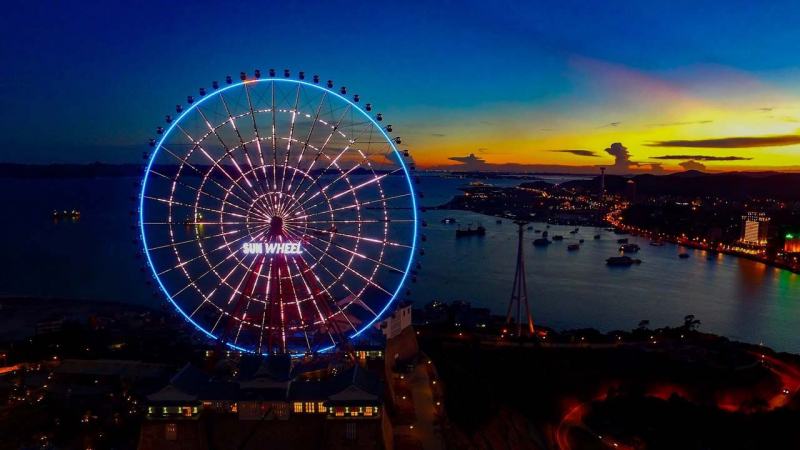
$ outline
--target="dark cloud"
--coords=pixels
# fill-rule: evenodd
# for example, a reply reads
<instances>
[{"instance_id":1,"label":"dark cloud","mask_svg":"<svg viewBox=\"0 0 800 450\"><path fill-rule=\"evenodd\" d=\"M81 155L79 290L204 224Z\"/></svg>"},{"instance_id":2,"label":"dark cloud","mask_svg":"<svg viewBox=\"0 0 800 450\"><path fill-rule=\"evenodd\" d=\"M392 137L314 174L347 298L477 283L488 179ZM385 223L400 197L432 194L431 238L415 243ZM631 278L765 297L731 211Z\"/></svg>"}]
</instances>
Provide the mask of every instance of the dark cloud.
<instances>
[{"instance_id":1,"label":"dark cloud","mask_svg":"<svg viewBox=\"0 0 800 450\"><path fill-rule=\"evenodd\" d=\"M446 135L447 134L439 133L430 133L430 136L437 137L445 137Z\"/></svg>"},{"instance_id":2,"label":"dark cloud","mask_svg":"<svg viewBox=\"0 0 800 450\"><path fill-rule=\"evenodd\" d=\"M627 148L618 142L612 144L603 151L615 157L615 160L613 165L607 167L610 173L625 174L630 173L635 170L638 171L648 170L652 173L663 173L664 171L661 163L646 163L644 164L631 160L631 156Z\"/></svg>"},{"instance_id":3,"label":"dark cloud","mask_svg":"<svg viewBox=\"0 0 800 450\"><path fill-rule=\"evenodd\" d=\"M623 122L616 121L618 122L612 122L602 125L599 127L598 128L612 127L616 127L620 125Z\"/></svg>"},{"instance_id":4,"label":"dark cloud","mask_svg":"<svg viewBox=\"0 0 800 450\"><path fill-rule=\"evenodd\" d=\"M796 134L790 134L786 135L777 135L746 137L731 137L710 139L690 140L675 140L657 141L646 145L652 147L674 147L697 148L744 148L763 147L784 146L800 144L800 135Z\"/></svg>"},{"instance_id":5,"label":"dark cloud","mask_svg":"<svg viewBox=\"0 0 800 450\"><path fill-rule=\"evenodd\" d=\"M759 111L766 112L770 112L774 110L774 107L761 107L763 108L758 108Z\"/></svg>"},{"instance_id":6,"label":"dark cloud","mask_svg":"<svg viewBox=\"0 0 800 450\"><path fill-rule=\"evenodd\" d=\"M674 122L658 123L650 125L651 126L663 127L672 126L681 126L701 124L708 124L713 122L713 120L699 120L697 121L692 121Z\"/></svg>"},{"instance_id":7,"label":"dark cloud","mask_svg":"<svg viewBox=\"0 0 800 450\"><path fill-rule=\"evenodd\" d=\"M752 160L752 157L732 156L721 156L699 155L665 155L661 156L651 157L651 159L662 160L683 160L706 161L739 161Z\"/></svg>"},{"instance_id":8,"label":"dark cloud","mask_svg":"<svg viewBox=\"0 0 800 450\"><path fill-rule=\"evenodd\" d=\"M595 152L590 150L574 149L560 149L556 150L549 150L549 152L568 153L573 154L578 156L591 157L597 157L601 156Z\"/></svg>"},{"instance_id":9,"label":"dark cloud","mask_svg":"<svg viewBox=\"0 0 800 450\"><path fill-rule=\"evenodd\" d=\"M635 163L630 160L630 154L628 151L627 147L625 147L620 143L613 143L610 147L605 149L605 152L615 157L615 161L614 166L626 169L633 165L634 166L639 164Z\"/></svg>"},{"instance_id":10,"label":"dark cloud","mask_svg":"<svg viewBox=\"0 0 800 450\"><path fill-rule=\"evenodd\" d=\"M686 170L692 170L703 171L707 168L706 167L705 165L694 160L687 160L689 161L684 161L678 164L680 166Z\"/></svg>"}]
</instances>

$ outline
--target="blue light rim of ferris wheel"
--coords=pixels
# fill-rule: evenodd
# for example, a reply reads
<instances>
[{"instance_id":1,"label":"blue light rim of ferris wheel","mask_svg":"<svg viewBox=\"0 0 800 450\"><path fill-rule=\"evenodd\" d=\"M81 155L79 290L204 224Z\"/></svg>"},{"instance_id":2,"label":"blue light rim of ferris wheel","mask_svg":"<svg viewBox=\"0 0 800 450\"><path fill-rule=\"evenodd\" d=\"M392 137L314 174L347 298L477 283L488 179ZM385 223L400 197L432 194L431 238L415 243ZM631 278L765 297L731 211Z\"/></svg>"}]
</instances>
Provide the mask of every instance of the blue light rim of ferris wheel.
<instances>
[{"instance_id":1,"label":"blue light rim of ferris wheel","mask_svg":"<svg viewBox=\"0 0 800 450\"><path fill-rule=\"evenodd\" d=\"M148 265L160 289L165 295L168 300L184 319L212 340L220 339L192 319L176 302L163 284L157 272L147 249L147 243L144 225L144 205L145 191L151 168L165 140L186 115L208 99L231 89L248 84L253 84L261 82L277 82L298 84L320 90L341 100L360 113L374 126L379 130L391 147L401 166L407 183L412 203L413 219L412 243L407 263L401 279L390 299L376 316L358 330L347 336L347 340L357 337L382 317L394 303L406 282L417 250L418 220L418 208L411 174L404 160L403 155L396 147L395 142L375 119L349 99L332 90L307 81L281 78L258 78L234 83L211 92L190 104L169 126L158 141L153 152L150 156L144 172L139 200L139 208L138 215L139 219L140 237ZM230 348L245 353L257 353L252 350L227 342L223 343ZM336 346L330 345L317 351L323 353L331 350ZM303 356L298 354L293 356Z\"/></svg>"}]
</instances>

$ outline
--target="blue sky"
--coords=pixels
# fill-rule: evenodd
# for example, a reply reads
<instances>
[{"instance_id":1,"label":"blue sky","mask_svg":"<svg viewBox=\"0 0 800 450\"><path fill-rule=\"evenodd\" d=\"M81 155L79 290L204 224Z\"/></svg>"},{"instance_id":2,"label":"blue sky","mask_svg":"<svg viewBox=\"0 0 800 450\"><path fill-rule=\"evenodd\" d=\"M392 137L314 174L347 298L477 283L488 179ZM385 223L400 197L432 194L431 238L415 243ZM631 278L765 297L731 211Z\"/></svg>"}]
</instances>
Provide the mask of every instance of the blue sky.
<instances>
[{"instance_id":1,"label":"blue sky","mask_svg":"<svg viewBox=\"0 0 800 450\"><path fill-rule=\"evenodd\" d=\"M7 161L36 162L134 161L164 115L199 87L243 70L286 68L320 74L361 94L392 119L421 160L439 164L452 154L480 153L491 162L582 164L579 156L546 150L584 148L605 156L603 146L625 138L634 156L658 156L645 148L647 142L725 137L737 134L788 134L796 127L790 120L770 122L755 116L743 125L732 119L757 108L782 108L781 116L794 119L800 65L795 45L800 41L799 2L670 1L657 4L650 2L323 2L140 2L92 2L46 2L9 4L0 22L0 53L5 64L0 74L0 124ZM646 123L696 121L701 111L711 114L706 129L648 132ZM693 100L666 114L652 99L674 90ZM764 155L762 165L786 165L792 154L785 147ZM617 122L612 131L601 126ZM759 106L760 97L770 101Z\"/></svg>"}]
</instances>

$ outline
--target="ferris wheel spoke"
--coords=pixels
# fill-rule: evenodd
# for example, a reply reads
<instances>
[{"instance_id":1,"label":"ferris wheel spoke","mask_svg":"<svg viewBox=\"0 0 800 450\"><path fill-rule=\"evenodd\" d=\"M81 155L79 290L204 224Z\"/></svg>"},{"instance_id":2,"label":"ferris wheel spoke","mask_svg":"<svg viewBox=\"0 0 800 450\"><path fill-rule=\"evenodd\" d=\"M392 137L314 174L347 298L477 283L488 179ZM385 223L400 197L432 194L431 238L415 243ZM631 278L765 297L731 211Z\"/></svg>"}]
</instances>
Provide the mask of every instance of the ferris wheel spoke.
<instances>
[{"instance_id":1,"label":"ferris wheel spoke","mask_svg":"<svg viewBox=\"0 0 800 450\"><path fill-rule=\"evenodd\" d=\"M275 93L275 84L274 79L271 83L271 106L272 128L272 134L271 132L272 139L273 161L273 190L277 190L277 139L276 116Z\"/></svg>"},{"instance_id":2,"label":"ferris wheel spoke","mask_svg":"<svg viewBox=\"0 0 800 450\"><path fill-rule=\"evenodd\" d=\"M237 185L238 188L252 199L254 199L253 195L258 196L258 193L254 191L250 192L245 189L235 181L235 179L217 162L223 160L226 156L230 156L230 154L225 152L219 160L214 159L201 144L202 140L195 141L181 126L176 126L187 138L194 145L193 150L196 149L200 151L212 164L213 168L217 168L222 174L232 182ZM236 167L241 173L241 169L231 155L231 159ZM210 172L214 169L209 169L209 172L205 175L210 177ZM251 189L253 189L251 185Z\"/></svg>"},{"instance_id":3,"label":"ferris wheel spoke","mask_svg":"<svg viewBox=\"0 0 800 450\"><path fill-rule=\"evenodd\" d=\"M361 166L358 164L352 166L349 170L343 172L335 179L315 192L311 197L302 202L300 202L303 196L307 191L301 195L296 198L295 210L305 204L312 199L315 198L321 194L325 194L328 189L336 183L344 179L348 184L351 188L352 186L347 178L353 171L357 170Z\"/></svg>"},{"instance_id":4,"label":"ferris wheel spoke","mask_svg":"<svg viewBox=\"0 0 800 450\"><path fill-rule=\"evenodd\" d=\"M324 210L312 213L290 217L287 222L299 221L311 217L327 214L338 211L357 208L371 204L377 203L381 203L406 197L410 197L410 194L401 194L364 202L360 202L345 206L328 210Z\"/></svg>"},{"instance_id":5,"label":"ferris wheel spoke","mask_svg":"<svg viewBox=\"0 0 800 450\"><path fill-rule=\"evenodd\" d=\"M249 167L257 184L260 184L260 180L258 179L257 172L254 168L255 167L251 159L250 154L239 129L236 123L236 121L222 92L220 92L219 97L222 104L228 117L228 121L237 136L240 145L242 149Z\"/></svg>"},{"instance_id":6,"label":"ferris wheel spoke","mask_svg":"<svg viewBox=\"0 0 800 450\"><path fill-rule=\"evenodd\" d=\"M259 184L257 178L256 180L255 187L245 175L245 173L240 166L228 145L224 141L217 131L217 128L223 126L224 122L221 125L213 126L199 106L197 106L196 110L203 120L208 128L210 132L214 134L224 149L226 155L229 155L230 159L234 166L240 174L242 178L249 187L253 189L256 194L260 196L264 193L258 188Z\"/></svg>"},{"instance_id":7,"label":"ferris wheel spoke","mask_svg":"<svg viewBox=\"0 0 800 450\"><path fill-rule=\"evenodd\" d=\"M208 177L208 174L199 169L191 164L187 162L188 156L186 158L182 158L177 155L168 148L162 144L160 148L164 150L168 154L179 161L181 161L181 165L176 173L176 178L181 172L183 164L184 165L192 169L203 178L206 178L217 186L224 191L228 189L223 186L212 177ZM247 200L243 199L237 195L233 194L236 198L242 201L244 205L249 204Z\"/></svg>"},{"instance_id":8,"label":"ferris wheel spoke","mask_svg":"<svg viewBox=\"0 0 800 450\"><path fill-rule=\"evenodd\" d=\"M391 296L392 294L387 290L375 282L370 278L365 277L365 276L340 260L332 256L328 253L324 253L328 258L342 266L345 270L349 271L364 281L380 290L385 293ZM321 251L321 249L312 243L309 242L309 245Z\"/></svg>"},{"instance_id":9,"label":"ferris wheel spoke","mask_svg":"<svg viewBox=\"0 0 800 450\"><path fill-rule=\"evenodd\" d=\"M344 191L338 193L331 196L328 201L334 200L340 197L349 193L354 193L359 190L375 183L379 183L381 179L398 172L403 169L394 169L396 170L379 175L353 187ZM308 210L312 210L323 203L320 202L312 206L305 208ZM301 203L301 206L305 207L306 203L311 200L313 196L307 199Z\"/></svg>"},{"instance_id":10,"label":"ferris wheel spoke","mask_svg":"<svg viewBox=\"0 0 800 450\"><path fill-rule=\"evenodd\" d=\"M390 241L388 240L365 236L358 236L337 231L332 233L336 236L340 236L356 240L362 240L366 242L377 244L387 245L392 247L407 248L409 249L413 247L408 245ZM326 233L330 233L330 231L322 229L310 227L306 227L307 229L315 232ZM300 228L300 225L291 225L292 228Z\"/></svg>"},{"instance_id":11,"label":"ferris wheel spoke","mask_svg":"<svg viewBox=\"0 0 800 450\"><path fill-rule=\"evenodd\" d=\"M189 140L193 142L194 148L189 153L191 154L196 149L200 151L211 163L211 166L208 171L202 176L204 177L213 179L211 173L215 168L221 172L228 179L233 183L246 195L252 200L256 197L252 195L258 196L259 193L251 192L244 188L220 165L218 161L222 161L229 154L225 154L218 160L213 158L200 143L202 141L193 141L191 136L184 131L179 125L178 129L182 131Z\"/></svg>"},{"instance_id":12,"label":"ferris wheel spoke","mask_svg":"<svg viewBox=\"0 0 800 450\"><path fill-rule=\"evenodd\" d=\"M237 209L241 210L247 213L248 211L247 209L209 193L197 188L177 180L154 170L151 168L149 172L162 177L195 192L205 195Z\"/></svg>"},{"instance_id":13,"label":"ferris wheel spoke","mask_svg":"<svg viewBox=\"0 0 800 450\"><path fill-rule=\"evenodd\" d=\"M305 273L310 274L324 291L325 295L334 305L345 318L352 328L357 332L357 329L339 306L335 298L319 277L309 267L307 262L300 254L300 258L306 267ZM335 314L326 317L322 312L315 296L305 280L303 276L299 277L301 278L309 294L311 301L318 313L322 323L329 322ZM295 260L292 260L298 272L304 273ZM336 344L335 340L328 330L328 333L335 345ZM328 272L332 277L334 275L328 271Z\"/></svg>"},{"instance_id":14,"label":"ferris wheel spoke","mask_svg":"<svg viewBox=\"0 0 800 450\"><path fill-rule=\"evenodd\" d=\"M203 300L192 312L189 316L190 318L194 316L201 308L204 304L209 303L221 310L222 309L211 301L213 296L231 276L240 266L237 264L232 267L225 277L222 277L215 287L210 291L208 295L204 295L201 293ZM251 262L250 269L255 262L255 259ZM241 280L237 288L241 285ZM201 254L198 258L203 256Z\"/></svg>"},{"instance_id":15,"label":"ferris wheel spoke","mask_svg":"<svg viewBox=\"0 0 800 450\"><path fill-rule=\"evenodd\" d=\"M145 196L143 197L146 199L168 204L171 205L176 205L186 207L192 209L199 209L204 211L213 212L217 213L221 215L228 215L245 219L248 217L244 215L231 212L226 212L221 210L189 204L170 199L164 199L159 197Z\"/></svg>"},{"instance_id":16,"label":"ferris wheel spoke","mask_svg":"<svg viewBox=\"0 0 800 450\"><path fill-rule=\"evenodd\" d=\"M147 251L153 251L162 249L167 248L171 248L175 246L182 245L189 243L197 242L199 240L203 240L215 238L237 233L241 230L230 230L232 231L223 232L218 234L205 236L193 239L183 240L185 241L171 242L168 244L161 245L147 248Z\"/></svg>"},{"instance_id":17,"label":"ferris wheel spoke","mask_svg":"<svg viewBox=\"0 0 800 450\"><path fill-rule=\"evenodd\" d=\"M201 258L212 255L211 254L223 249L228 248L228 245L222 245L210 250L204 254L201 254L184 261L179 260L178 264L168 268L156 274L159 276L163 275L171 271L176 269L181 268ZM232 244L236 242L240 241L250 236L248 235L244 235L230 242ZM196 242L194 239L192 242Z\"/></svg>"},{"instance_id":18,"label":"ferris wheel spoke","mask_svg":"<svg viewBox=\"0 0 800 450\"><path fill-rule=\"evenodd\" d=\"M298 157L296 165L299 170L299 168L306 151L309 146L310 141L321 113L322 107L327 97L327 90L321 96L320 100L315 112L310 128ZM294 181L297 170L294 170L287 188L287 192L292 192L292 185Z\"/></svg>"},{"instance_id":19,"label":"ferris wheel spoke","mask_svg":"<svg viewBox=\"0 0 800 450\"><path fill-rule=\"evenodd\" d=\"M298 296L298 293L294 281L294 276L292 275L290 265L286 261L286 269L290 286L292 291L291 295L294 300L298 316L307 346L307 349L310 349L310 343L307 331L307 326L305 325L301 306L300 307L301 300ZM281 321L285 323L284 314L284 304L281 300ZM282 342L285 350L286 347L285 325L284 328L284 332L282 335ZM302 274L298 273L298 278L304 281L302 277ZM292 260L296 264L296 261Z\"/></svg>"},{"instance_id":20,"label":"ferris wheel spoke","mask_svg":"<svg viewBox=\"0 0 800 450\"><path fill-rule=\"evenodd\" d=\"M285 187L286 169L289 164L289 161L295 126L298 113L298 107L300 99L302 85L298 84L296 88L295 100L293 109L291 111L291 120L290 124L285 157L283 165L283 173L281 179L281 184L279 192L283 192Z\"/></svg>"},{"instance_id":21,"label":"ferris wheel spoke","mask_svg":"<svg viewBox=\"0 0 800 450\"><path fill-rule=\"evenodd\" d=\"M258 130L256 118L252 100L249 88L247 83L244 83L244 89L245 91L251 118L252 119L253 129L256 139L256 144L260 162L266 185L268 186L269 184L268 176L266 170L266 165L263 153L261 146L261 138Z\"/></svg>"},{"instance_id":22,"label":"ferris wheel spoke","mask_svg":"<svg viewBox=\"0 0 800 450\"><path fill-rule=\"evenodd\" d=\"M262 354L262 349L264 334L266 316L267 308L267 302L269 299L269 295L271 279L271 275L273 267L273 261L274 260L270 259L267 275L267 280L265 284L265 288L264 295L265 301L264 306L262 310L262 315L261 324L259 330L259 337L258 344L256 352L258 354Z\"/></svg>"},{"instance_id":23,"label":"ferris wheel spoke","mask_svg":"<svg viewBox=\"0 0 800 450\"><path fill-rule=\"evenodd\" d=\"M331 241L327 241L312 234L306 236L319 241L326 242L330 242L333 246L358 258L367 260L372 262L382 267L394 272L398 272L402 273L402 270L389 264L383 262L370 257L364 254L356 252L340 245L336 244ZM384 241L373 240L373 242L378 242L383 244ZM357 237L356 239L357 243L363 238Z\"/></svg>"},{"instance_id":24,"label":"ferris wheel spoke","mask_svg":"<svg viewBox=\"0 0 800 450\"><path fill-rule=\"evenodd\" d=\"M316 154L304 172L310 175L312 172L314 166L323 153L328 144L338 130L339 127L349 111L351 110L351 106L348 103L336 124L331 127L331 131L326 138L323 143L318 149ZM300 187L303 183L299 183L293 192L291 197L296 197ZM312 182L309 183L309 186L313 186L314 183L312 178Z\"/></svg>"},{"instance_id":25,"label":"ferris wheel spoke","mask_svg":"<svg viewBox=\"0 0 800 450\"><path fill-rule=\"evenodd\" d=\"M334 224L338 223L351 224L357 224L380 223L412 223L416 221L413 219L374 219L352 220L343 219L341 220L326 220L308 221L304 223L325 223Z\"/></svg>"}]
</instances>

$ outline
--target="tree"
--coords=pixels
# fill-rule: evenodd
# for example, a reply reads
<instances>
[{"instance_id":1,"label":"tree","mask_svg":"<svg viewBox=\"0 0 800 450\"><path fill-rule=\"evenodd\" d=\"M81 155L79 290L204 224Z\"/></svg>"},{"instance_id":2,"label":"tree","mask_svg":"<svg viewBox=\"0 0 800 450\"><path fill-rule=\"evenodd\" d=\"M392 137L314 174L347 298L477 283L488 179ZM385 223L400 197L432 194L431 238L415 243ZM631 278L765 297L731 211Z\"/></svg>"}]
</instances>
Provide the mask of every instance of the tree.
<instances>
[{"instance_id":1,"label":"tree","mask_svg":"<svg viewBox=\"0 0 800 450\"><path fill-rule=\"evenodd\" d=\"M697 327L699 327L702 321L697 320L693 314L689 314L684 317L684 321L683 328L688 331L696 331Z\"/></svg>"}]
</instances>

